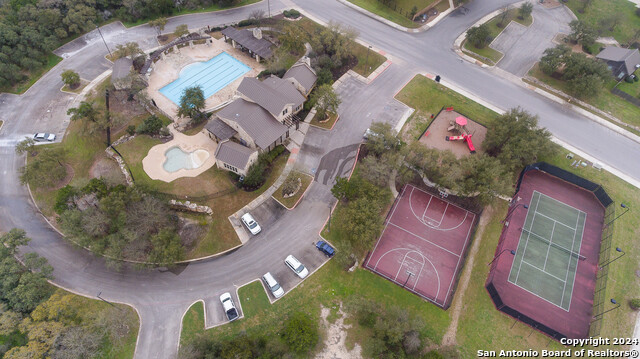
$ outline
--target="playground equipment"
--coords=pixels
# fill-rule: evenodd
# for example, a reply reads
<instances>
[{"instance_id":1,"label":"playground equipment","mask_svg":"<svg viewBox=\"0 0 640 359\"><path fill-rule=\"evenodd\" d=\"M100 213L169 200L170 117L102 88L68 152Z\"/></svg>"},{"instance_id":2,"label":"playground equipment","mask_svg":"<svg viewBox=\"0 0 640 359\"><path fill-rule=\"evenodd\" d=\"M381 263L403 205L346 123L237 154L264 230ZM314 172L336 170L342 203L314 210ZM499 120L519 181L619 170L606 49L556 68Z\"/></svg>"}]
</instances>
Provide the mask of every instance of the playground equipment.
<instances>
[{"instance_id":1,"label":"playground equipment","mask_svg":"<svg viewBox=\"0 0 640 359\"><path fill-rule=\"evenodd\" d=\"M455 122L450 122L451 126L446 130L451 131L457 131L461 135L453 136L446 136L445 139L447 141L455 141L464 140L467 144L471 154L475 153L476 151L471 139L472 135L466 128L467 123L467 119L462 116L458 116L455 120ZM449 110L447 107L446 111L451 111L454 109Z\"/></svg>"}]
</instances>

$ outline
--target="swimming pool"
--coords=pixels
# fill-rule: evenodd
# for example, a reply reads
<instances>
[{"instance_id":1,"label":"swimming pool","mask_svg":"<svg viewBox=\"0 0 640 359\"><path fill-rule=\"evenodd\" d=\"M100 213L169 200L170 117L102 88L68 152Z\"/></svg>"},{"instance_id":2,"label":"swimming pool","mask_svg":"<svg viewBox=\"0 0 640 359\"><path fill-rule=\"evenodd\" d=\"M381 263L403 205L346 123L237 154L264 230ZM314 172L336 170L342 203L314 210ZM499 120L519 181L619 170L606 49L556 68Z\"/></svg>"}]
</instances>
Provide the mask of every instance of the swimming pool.
<instances>
[{"instance_id":1,"label":"swimming pool","mask_svg":"<svg viewBox=\"0 0 640 359\"><path fill-rule=\"evenodd\" d=\"M180 147L175 146L168 149L165 153L166 160L163 164L163 168L168 172L175 172L181 169L195 169L201 167L208 158L209 156L209 152L201 149L188 153L183 151Z\"/></svg>"},{"instance_id":2,"label":"swimming pool","mask_svg":"<svg viewBox=\"0 0 640 359\"><path fill-rule=\"evenodd\" d=\"M186 66L180 71L179 78L160 89L159 91L177 105L179 105L181 96L186 88L194 86L200 86L203 91L205 99L211 96L229 84L252 69L225 52L220 53L220 54L205 62L198 62Z\"/></svg>"}]
</instances>

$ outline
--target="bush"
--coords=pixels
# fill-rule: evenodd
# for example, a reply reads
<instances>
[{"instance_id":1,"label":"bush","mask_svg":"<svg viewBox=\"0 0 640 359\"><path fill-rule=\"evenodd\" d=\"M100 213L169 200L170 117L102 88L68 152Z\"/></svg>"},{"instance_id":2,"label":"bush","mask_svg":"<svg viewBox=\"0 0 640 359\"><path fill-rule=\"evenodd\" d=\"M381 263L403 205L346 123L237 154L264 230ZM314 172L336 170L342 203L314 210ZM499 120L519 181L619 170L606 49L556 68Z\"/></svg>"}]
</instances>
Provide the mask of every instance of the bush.
<instances>
[{"instance_id":1,"label":"bush","mask_svg":"<svg viewBox=\"0 0 640 359\"><path fill-rule=\"evenodd\" d=\"M61 214L69 208L68 203L69 201L76 193L75 189L70 185L66 185L57 192L56 197L56 202L54 206L54 211L59 214Z\"/></svg>"},{"instance_id":2,"label":"bush","mask_svg":"<svg viewBox=\"0 0 640 359\"><path fill-rule=\"evenodd\" d=\"M271 151L265 154L261 155L259 160L262 161L266 162L266 164L270 164L281 154L285 151L285 147L282 145L278 145Z\"/></svg>"},{"instance_id":3,"label":"bush","mask_svg":"<svg viewBox=\"0 0 640 359\"><path fill-rule=\"evenodd\" d=\"M86 194L95 193L98 198L102 198L108 194L109 189L106 183L103 179L93 178L81 189L81 193Z\"/></svg>"},{"instance_id":4,"label":"bush","mask_svg":"<svg viewBox=\"0 0 640 359\"><path fill-rule=\"evenodd\" d=\"M301 16L300 12L294 9L290 9L292 10L285 10L283 11L283 15L288 18L295 19L299 18Z\"/></svg>"},{"instance_id":5,"label":"bush","mask_svg":"<svg viewBox=\"0 0 640 359\"><path fill-rule=\"evenodd\" d=\"M136 132L140 134L145 134L154 135L158 134L161 128L163 127L161 119L154 115L152 115L144 120L144 122L137 127Z\"/></svg>"},{"instance_id":6,"label":"bush","mask_svg":"<svg viewBox=\"0 0 640 359\"><path fill-rule=\"evenodd\" d=\"M635 10L635 14L638 16L640 16L640 8L638 8Z\"/></svg>"},{"instance_id":7,"label":"bush","mask_svg":"<svg viewBox=\"0 0 640 359\"><path fill-rule=\"evenodd\" d=\"M296 312L284 322L284 326L282 332L282 339L292 351L302 354L308 352L317 344L319 336L317 325L309 315L303 312Z\"/></svg>"},{"instance_id":8,"label":"bush","mask_svg":"<svg viewBox=\"0 0 640 359\"><path fill-rule=\"evenodd\" d=\"M636 310L640 309L640 298L634 298L636 299L631 299L629 305L630 303L630 307L634 310Z\"/></svg>"},{"instance_id":9,"label":"bush","mask_svg":"<svg viewBox=\"0 0 640 359\"><path fill-rule=\"evenodd\" d=\"M146 56L142 55L135 57L133 61L133 66L136 71L140 71L144 65L146 61Z\"/></svg>"},{"instance_id":10,"label":"bush","mask_svg":"<svg viewBox=\"0 0 640 359\"><path fill-rule=\"evenodd\" d=\"M127 134L130 135L134 135L136 132L136 127L133 125L129 125L126 130Z\"/></svg>"},{"instance_id":11,"label":"bush","mask_svg":"<svg viewBox=\"0 0 640 359\"><path fill-rule=\"evenodd\" d=\"M238 27L245 27L249 26L256 25L258 24L258 20L254 19L247 19L243 20L238 23Z\"/></svg>"},{"instance_id":12,"label":"bush","mask_svg":"<svg viewBox=\"0 0 640 359\"><path fill-rule=\"evenodd\" d=\"M245 189L251 190L259 188L266 180L265 172L267 168L266 164L262 161L256 161L248 170L246 175L242 184Z\"/></svg>"},{"instance_id":13,"label":"bush","mask_svg":"<svg viewBox=\"0 0 640 359\"><path fill-rule=\"evenodd\" d=\"M293 194L298 188L300 177L292 174L287 177L282 186L282 195L284 196L288 196Z\"/></svg>"}]
</instances>

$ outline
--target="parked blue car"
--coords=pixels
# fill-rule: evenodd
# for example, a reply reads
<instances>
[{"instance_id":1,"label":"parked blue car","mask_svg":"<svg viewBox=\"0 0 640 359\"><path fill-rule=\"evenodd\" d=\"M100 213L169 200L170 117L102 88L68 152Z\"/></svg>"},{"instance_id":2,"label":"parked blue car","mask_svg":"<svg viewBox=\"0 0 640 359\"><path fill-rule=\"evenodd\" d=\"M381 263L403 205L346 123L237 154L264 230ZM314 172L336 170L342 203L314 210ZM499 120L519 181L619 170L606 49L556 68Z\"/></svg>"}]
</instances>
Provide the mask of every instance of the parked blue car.
<instances>
[{"instance_id":1,"label":"parked blue car","mask_svg":"<svg viewBox=\"0 0 640 359\"><path fill-rule=\"evenodd\" d=\"M316 244L316 248L324 253L326 256L331 257L335 254L335 250L329 244L324 241L318 241Z\"/></svg>"}]
</instances>

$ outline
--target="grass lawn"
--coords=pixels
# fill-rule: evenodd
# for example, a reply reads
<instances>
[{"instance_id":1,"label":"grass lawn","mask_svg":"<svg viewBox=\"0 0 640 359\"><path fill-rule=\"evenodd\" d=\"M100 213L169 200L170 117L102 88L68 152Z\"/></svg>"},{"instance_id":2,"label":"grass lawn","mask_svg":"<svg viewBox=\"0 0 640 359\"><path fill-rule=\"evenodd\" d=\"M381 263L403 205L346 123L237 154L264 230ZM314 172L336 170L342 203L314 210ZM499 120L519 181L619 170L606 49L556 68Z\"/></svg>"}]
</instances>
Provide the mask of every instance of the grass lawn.
<instances>
[{"instance_id":1,"label":"grass lawn","mask_svg":"<svg viewBox=\"0 0 640 359\"><path fill-rule=\"evenodd\" d=\"M266 312L271 308L271 304L263 287L259 280L257 280L243 286L238 289L238 297L242 302L242 310L245 318L253 318L254 316L262 314Z\"/></svg>"},{"instance_id":2,"label":"grass lawn","mask_svg":"<svg viewBox=\"0 0 640 359\"><path fill-rule=\"evenodd\" d=\"M616 84L613 79L606 84L604 89L596 96L590 99L584 101L614 116L624 122L636 126L640 126L640 108L625 100L613 94L608 90ZM536 64L529 72L529 75L536 78L546 84L568 94L567 83L559 79L554 78L543 73ZM637 86L638 83L633 83Z\"/></svg>"},{"instance_id":3,"label":"grass lawn","mask_svg":"<svg viewBox=\"0 0 640 359\"><path fill-rule=\"evenodd\" d=\"M498 114L467 98L421 75L417 75L397 94L395 98L411 107L417 109L402 129L403 139L409 142L418 138L424 131L431 122L431 114L435 117L442 107L446 107L453 106L456 111L466 115L471 119L486 126L492 119L498 116ZM429 102L424 100L429 98Z\"/></svg>"},{"instance_id":4,"label":"grass lawn","mask_svg":"<svg viewBox=\"0 0 640 359\"><path fill-rule=\"evenodd\" d=\"M293 209L297 204L300 199L307 189L313 180L313 177L307 174L295 171L292 171L289 175L289 177L293 177L301 179L301 185L297 192L293 196L286 198L282 195L282 185L274 192L273 197L279 202L289 209Z\"/></svg>"},{"instance_id":5,"label":"grass lawn","mask_svg":"<svg viewBox=\"0 0 640 359\"><path fill-rule=\"evenodd\" d=\"M549 338L519 322L512 326L516 320L497 311L484 288L489 269L486 264L493 258L502 227L499 222L506 215L507 207L505 202L499 200L495 207L495 211L484 232L472 272L469 286L464 295L464 305L459 322L457 340L464 358L475 357L476 350L524 349L563 349L558 343L554 342L548 347ZM626 303L638 294L638 284L635 277L636 264L640 258L640 254L633 252L632 257L620 259L610 267L607 291L607 298L615 298L623 305L617 310L605 314L601 333L602 337L627 337L632 334L635 315ZM442 86L421 76L417 76L398 94L396 98L426 114L437 112L441 106L461 101L465 105L455 104L456 109L485 124L496 116L493 112L469 100L464 101L460 100L461 96L448 90L443 92ZM611 197L618 203L622 201L633 208L640 205L640 190L604 171L598 171L592 168L570 168L571 161L565 158L567 151L554 144L556 151L552 157L540 159L603 185ZM640 226L640 216L623 216L617 221L612 247L635 248ZM420 122L415 128L415 132L423 131L427 123ZM413 117L408 124L417 120ZM463 294L459 292L455 296Z\"/></svg>"},{"instance_id":6,"label":"grass lawn","mask_svg":"<svg viewBox=\"0 0 640 359\"><path fill-rule=\"evenodd\" d=\"M511 21L515 21L525 26L529 26L533 20L532 15L523 20L518 18L518 8L513 8L508 11L503 21L504 27L499 27L498 25L501 21L504 13L495 17L486 23L489 29L491 39L495 39L508 25ZM502 53L492 48L488 45L483 48L477 48L466 40L463 45L463 49L481 56L480 60L484 61L482 58L490 59L492 63L488 65L494 65L503 57Z\"/></svg>"},{"instance_id":7,"label":"grass lawn","mask_svg":"<svg viewBox=\"0 0 640 359\"><path fill-rule=\"evenodd\" d=\"M180 339L180 344L186 343L194 339L196 335L202 331L204 327L204 307L203 302L199 301L191 306L185 314L182 320L182 329Z\"/></svg>"},{"instance_id":8,"label":"grass lawn","mask_svg":"<svg viewBox=\"0 0 640 359\"><path fill-rule=\"evenodd\" d=\"M580 20L585 22L597 29L602 28L603 32L599 35L603 37L612 36L622 44L626 44L632 40L634 34L640 27L640 17L635 14L636 9L635 4L627 0L593 0L584 13L579 13L583 6L583 1L579 0L568 0L566 4ZM609 26L599 26L599 22L616 16L620 16L621 21L619 25L614 28L614 31L609 31Z\"/></svg>"},{"instance_id":9,"label":"grass lawn","mask_svg":"<svg viewBox=\"0 0 640 359\"><path fill-rule=\"evenodd\" d=\"M174 13L171 17L189 14L208 12L212 12L217 11L230 9L255 3L262 0L239 0L234 2L232 6L222 7L216 3L209 6L193 9L182 9L181 11ZM128 28L135 26L141 25L146 23L151 19L142 19L132 22L122 21L123 25Z\"/></svg>"},{"instance_id":10,"label":"grass lawn","mask_svg":"<svg viewBox=\"0 0 640 359\"><path fill-rule=\"evenodd\" d=\"M338 120L338 114L332 114L329 119L322 122L321 123L318 119L317 113L310 122L310 125L324 129L330 130Z\"/></svg>"},{"instance_id":11,"label":"grass lawn","mask_svg":"<svg viewBox=\"0 0 640 359\"><path fill-rule=\"evenodd\" d=\"M495 65L503 56L502 53L488 46L488 45L483 48L478 48L473 45L465 39L462 46L463 50L466 54L471 56L482 62L486 63L491 66Z\"/></svg>"},{"instance_id":12,"label":"grass lawn","mask_svg":"<svg viewBox=\"0 0 640 359\"><path fill-rule=\"evenodd\" d=\"M396 0L392 8L385 5L380 1L376 0L347 0L350 2L364 9L402 26L413 28L421 26L421 23L411 21L409 15L414 5L420 11L435 2L435 0ZM448 0L443 0L443 2L448 2Z\"/></svg>"},{"instance_id":13,"label":"grass lawn","mask_svg":"<svg viewBox=\"0 0 640 359\"><path fill-rule=\"evenodd\" d=\"M50 52L47 56L46 63L42 68L36 69L31 72L27 74L28 76L24 81L20 82L13 86L9 87L0 87L0 93L5 92L13 94L22 94L27 91L30 87L46 73L60 62L62 58Z\"/></svg>"},{"instance_id":14,"label":"grass lawn","mask_svg":"<svg viewBox=\"0 0 640 359\"><path fill-rule=\"evenodd\" d=\"M640 82L627 83L626 81L623 81L616 87L620 90L634 97L639 98L640 98Z\"/></svg>"}]
</instances>

